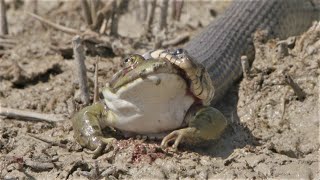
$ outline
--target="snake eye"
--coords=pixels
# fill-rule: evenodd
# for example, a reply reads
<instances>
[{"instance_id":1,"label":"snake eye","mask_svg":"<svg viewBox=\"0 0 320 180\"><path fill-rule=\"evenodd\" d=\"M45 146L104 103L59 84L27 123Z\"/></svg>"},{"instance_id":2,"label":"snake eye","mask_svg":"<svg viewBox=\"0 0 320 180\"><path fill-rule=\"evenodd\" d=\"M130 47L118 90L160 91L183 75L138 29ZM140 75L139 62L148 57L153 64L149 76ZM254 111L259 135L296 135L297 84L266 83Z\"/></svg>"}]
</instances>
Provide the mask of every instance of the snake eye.
<instances>
[{"instance_id":1,"label":"snake eye","mask_svg":"<svg viewBox=\"0 0 320 180\"><path fill-rule=\"evenodd\" d=\"M178 48L178 49L174 51L173 55L179 55L185 52L184 51L184 50L180 48Z\"/></svg>"}]
</instances>

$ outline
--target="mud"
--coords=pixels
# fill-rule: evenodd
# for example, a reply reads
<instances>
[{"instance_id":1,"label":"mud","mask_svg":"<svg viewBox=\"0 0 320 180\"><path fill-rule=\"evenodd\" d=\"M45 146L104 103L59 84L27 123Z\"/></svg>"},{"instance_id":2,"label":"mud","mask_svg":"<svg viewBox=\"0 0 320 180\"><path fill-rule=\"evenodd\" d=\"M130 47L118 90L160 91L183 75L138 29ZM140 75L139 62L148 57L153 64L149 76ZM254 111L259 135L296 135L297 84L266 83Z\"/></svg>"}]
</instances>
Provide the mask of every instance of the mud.
<instances>
[{"instance_id":1,"label":"mud","mask_svg":"<svg viewBox=\"0 0 320 180\"><path fill-rule=\"evenodd\" d=\"M229 126L220 139L197 146L190 146L183 144L178 152L160 150L158 141L119 138L99 159L92 159L92 155L86 154L78 144L74 142L72 127L69 119L80 106L77 102L78 87L75 76L74 63L69 53L72 36L45 26L23 13L25 7L8 9L8 19L11 35L18 43L10 49L5 49L0 60L0 106L46 113L65 114L66 120L58 123L34 122L0 117L0 179L138 179L142 178L153 179L176 179L180 178L203 179L283 178L308 179L319 179L319 106L320 24L316 25L302 35L297 37L293 49L278 46L284 41L270 40L266 42L255 41L256 55L247 78L243 78L232 87L220 103L215 106L228 117ZM136 3L129 6L129 12L123 15L119 25L119 32L123 38L117 42L121 51L116 55L101 58L99 65L99 86L103 86L117 70L123 54L133 52L143 52L154 47L154 35L150 42L141 37L143 26L136 18ZM213 14L222 12L228 3L190 2L185 5L180 23L169 21L169 29L164 37L168 39L177 36L181 31L195 34L204 26L214 19ZM65 2L61 7L58 2L40 1L38 13L52 21L74 28L86 29L79 3ZM296 93L285 81L288 74L306 94L305 99L299 99ZM98 57L87 56L86 62L89 79L93 79L94 64Z\"/></svg>"}]
</instances>

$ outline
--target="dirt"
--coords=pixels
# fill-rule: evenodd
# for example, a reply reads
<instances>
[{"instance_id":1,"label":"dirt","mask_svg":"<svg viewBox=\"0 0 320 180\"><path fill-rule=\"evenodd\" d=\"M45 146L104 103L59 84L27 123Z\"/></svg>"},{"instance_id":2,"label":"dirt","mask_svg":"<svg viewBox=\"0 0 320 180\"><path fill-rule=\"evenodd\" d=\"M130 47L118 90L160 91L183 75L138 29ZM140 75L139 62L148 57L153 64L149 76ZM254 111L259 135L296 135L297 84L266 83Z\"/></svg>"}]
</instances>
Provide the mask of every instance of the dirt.
<instances>
[{"instance_id":1,"label":"dirt","mask_svg":"<svg viewBox=\"0 0 320 180\"><path fill-rule=\"evenodd\" d=\"M159 148L159 141L120 138L97 159L92 159L92 155L88 154L74 141L72 127L69 119L79 108L77 101L78 88L74 66L74 61L67 52L71 47L72 36L45 26L24 13L25 5L16 8L9 6L8 17L10 35L18 42L14 47L3 49L0 61L0 106L46 113L63 114L67 117L65 121L54 123L27 121L0 117L0 179L127 179L176 179L180 178L203 179L285 178L306 179L319 179L319 105L320 25L297 37L293 49L288 48L280 49L282 41L276 40L261 41L255 39L256 56L247 77L236 83L216 107L228 117L229 125L220 139L197 146L181 145L179 152L164 151ZM137 18L137 4L131 2L128 13L121 15L119 27L120 38L115 40L113 51L121 49L117 53L100 58L99 69L99 84L101 88L118 69L121 60L126 53L137 52L141 53L153 48L156 35L152 35L149 42L143 36L143 25ZM212 14L221 13L228 3L204 2L189 2L185 4L180 22L169 21L168 30L163 36L164 40L177 36L182 32L187 32L193 35L214 19ZM57 1L38 1L38 14L66 26L79 29L86 29L85 23L79 3L69 1L61 4ZM285 81L288 74L307 96L301 99ZM97 56L87 56L86 63L89 79L93 79L94 66Z\"/></svg>"}]
</instances>

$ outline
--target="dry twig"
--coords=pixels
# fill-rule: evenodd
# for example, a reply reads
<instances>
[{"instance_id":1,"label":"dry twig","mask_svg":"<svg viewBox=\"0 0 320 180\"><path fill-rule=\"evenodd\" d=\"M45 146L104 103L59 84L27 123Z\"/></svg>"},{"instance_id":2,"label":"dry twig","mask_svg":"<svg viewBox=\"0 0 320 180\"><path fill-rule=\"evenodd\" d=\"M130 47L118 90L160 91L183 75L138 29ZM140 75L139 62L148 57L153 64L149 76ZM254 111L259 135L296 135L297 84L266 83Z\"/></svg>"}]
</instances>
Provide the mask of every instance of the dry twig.
<instances>
[{"instance_id":1,"label":"dry twig","mask_svg":"<svg viewBox=\"0 0 320 180\"><path fill-rule=\"evenodd\" d=\"M93 102L95 103L99 101L99 95L98 80L98 65L100 58L98 58L95 65L94 81L94 97Z\"/></svg>"},{"instance_id":2,"label":"dry twig","mask_svg":"<svg viewBox=\"0 0 320 180\"><path fill-rule=\"evenodd\" d=\"M87 83L87 79L86 68L84 61L85 61L85 57L84 50L80 36L76 35L72 40L74 55L76 65L77 69L77 73L79 81L79 83L81 94L81 99L85 106L89 104L90 97L89 99L89 91Z\"/></svg>"},{"instance_id":3,"label":"dry twig","mask_svg":"<svg viewBox=\"0 0 320 180\"><path fill-rule=\"evenodd\" d=\"M139 13L138 16L141 21L145 21L147 19L148 5L147 0L139 0L139 7L140 11L137 12Z\"/></svg>"},{"instance_id":4,"label":"dry twig","mask_svg":"<svg viewBox=\"0 0 320 180\"><path fill-rule=\"evenodd\" d=\"M297 95L299 100L302 101L305 99L306 95L306 94L300 87L297 83L295 83L290 75L286 73L284 73L284 76L286 84L290 86L293 90L296 95Z\"/></svg>"},{"instance_id":5,"label":"dry twig","mask_svg":"<svg viewBox=\"0 0 320 180\"><path fill-rule=\"evenodd\" d=\"M72 35L79 34L79 31L75 29L63 26L52 22L42 17L32 13L28 12L27 13L27 14L38 20L43 23L49 25L49 26L54 28L56 29Z\"/></svg>"},{"instance_id":6,"label":"dry twig","mask_svg":"<svg viewBox=\"0 0 320 180\"><path fill-rule=\"evenodd\" d=\"M4 0L0 0L0 35L4 35L8 34L8 26L7 21L6 10L6 6Z\"/></svg>"},{"instance_id":7,"label":"dry twig","mask_svg":"<svg viewBox=\"0 0 320 180\"><path fill-rule=\"evenodd\" d=\"M147 15L147 32L149 32L150 31L152 22L153 22L154 16L156 5L156 0L151 0L151 1L147 3L149 3Z\"/></svg>"},{"instance_id":8,"label":"dry twig","mask_svg":"<svg viewBox=\"0 0 320 180\"><path fill-rule=\"evenodd\" d=\"M111 20L110 35L114 36L118 36L118 27L119 13L119 9L117 5L117 1L113 1L112 6L113 11L112 12Z\"/></svg>"},{"instance_id":9,"label":"dry twig","mask_svg":"<svg viewBox=\"0 0 320 180\"><path fill-rule=\"evenodd\" d=\"M161 3L160 9L161 7L160 15L159 26L159 30L161 30L165 28L166 28L167 24L167 20L168 4L168 0L162 0Z\"/></svg>"},{"instance_id":10,"label":"dry twig","mask_svg":"<svg viewBox=\"0 0 320 180\"><path fill-rule=\"evenodd\" d=\"M4 116L8 118L12 118L17 119L35 121L42 121L51 122L49 123L63 121L65 120L65 117L63 115L49 114L45 114L28 111L23 110L19 110L15 109L7 108L0 107L0 116Z\"/></svg>"},{"instance_id":11,"label":"dry twig","mask_svg":"<svg viewBox=\"0 0 320 180\"><path fill-rule=\"evenodd\" d=\"M43 138L41 137L35 136L37 135L30 134L28 133L27 135L43 142L50 144L52 146L58 146L64 148L68 147L67 146L58 142L51 141Z\"/></svg>"},{"instance_id":12,"label":"dry twig","mask_svg":"<svg viewBox=\"0 0 320 180\"><path fill-rule=\"evenodd\" d=\"M182 34L171 40L165 41L162 42L162 47L165 48L169 46L177 45L178 44L189 39L190 36L189 33L185 33L183 34Z\"/></svg>"},{"instance_id":13,"label":"dry twig","mask_svg":"<svg viewBox=\"0 0 320 180\"><path fill-rule=\"evenodd\" d=\"M248 57L246 56L241 56L241 64L244 78L248 78L250 69L249 68L249 64Z\"/></svg>"},{"instance_id":14,"label":"dry twig","mask_svg":"<svg viewBox=\"0 0 320 180\"><path fill-rule=\"evenodd\" d=\"M51 162L46 162L34 161L30 159L26 159L24 162L25 165L29 167L35 171L49 171L54 168L55 168L55 165Z\"/></svg>"},{"instance_id":15,"label":"dry twig","mask_svg":"<svg viewBox=\"0 0 320 180\"><path fill-rule=\"evenodd\" d=\"M172 3L172 7L171 18L174 20L179 21L181 16L183 6L184 2L184 0L173 0Z\"/></svg>"},{"instance_id":16,"label":"dry twig","mask_svg":"<svg viewBox=\"0 0 320 180\"><path fill-rule=\"evenodd\" d=\"M91 25L92 23L92 18L88 2L86 1L88 0L81 0L81 6L83 10L85 20L87 24L87 25Z\"/></svg>"}]
</instances>

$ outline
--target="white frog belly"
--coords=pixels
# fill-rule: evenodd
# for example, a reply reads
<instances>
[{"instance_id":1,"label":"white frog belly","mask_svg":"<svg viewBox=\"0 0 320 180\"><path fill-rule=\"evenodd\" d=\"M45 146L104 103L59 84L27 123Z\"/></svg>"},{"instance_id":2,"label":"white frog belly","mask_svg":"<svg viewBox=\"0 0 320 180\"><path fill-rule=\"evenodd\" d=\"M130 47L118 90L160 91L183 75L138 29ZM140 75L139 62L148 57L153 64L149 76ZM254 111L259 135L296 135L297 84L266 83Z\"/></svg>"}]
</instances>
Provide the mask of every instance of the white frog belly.
<instances>
[{"instance_id":1,"label":"white frog belly","mask_svg":"<svg viewBox=\"0 0 320 180\"><path fill-rule=\"evenodd\" d=\"M185 115L188 110L194 101L193 97L187 94L187 86L185 80L176 74L161 73L156 75L151 75L143 79L140 78L122 87L115 93L105 89L103 93L107 107L112 111L116 120L109 125L122 131L133 132L133 133L144 134L159 133L179 128L183 123Z\"/></svg>"}]
</instances>

